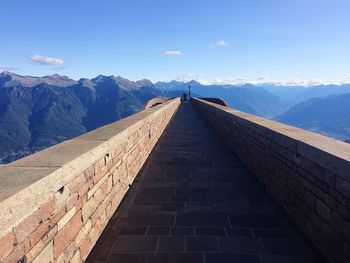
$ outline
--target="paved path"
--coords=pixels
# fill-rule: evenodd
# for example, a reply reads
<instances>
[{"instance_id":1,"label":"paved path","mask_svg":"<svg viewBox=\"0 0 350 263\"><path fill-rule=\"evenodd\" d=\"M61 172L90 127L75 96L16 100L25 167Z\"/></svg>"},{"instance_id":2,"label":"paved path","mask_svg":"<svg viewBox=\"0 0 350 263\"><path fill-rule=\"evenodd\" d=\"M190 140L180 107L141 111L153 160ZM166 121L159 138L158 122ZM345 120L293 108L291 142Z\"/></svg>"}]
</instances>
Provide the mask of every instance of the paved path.
<instances>
[{"instance_id":1,"label":"paved path","mask_svg":"<svg viewBox=\"0 0 350 263\"><path fill-rule=\"evenodd\" d=\"M178 262L184 263L207 262L267 263L320 262L311 252L287 221L260 185L202 117L190 104L182 104L166 129L115 215L98 241L87 262L116 262L120 263L129 262L167 263Z\"/></svg>"}]
</instances>

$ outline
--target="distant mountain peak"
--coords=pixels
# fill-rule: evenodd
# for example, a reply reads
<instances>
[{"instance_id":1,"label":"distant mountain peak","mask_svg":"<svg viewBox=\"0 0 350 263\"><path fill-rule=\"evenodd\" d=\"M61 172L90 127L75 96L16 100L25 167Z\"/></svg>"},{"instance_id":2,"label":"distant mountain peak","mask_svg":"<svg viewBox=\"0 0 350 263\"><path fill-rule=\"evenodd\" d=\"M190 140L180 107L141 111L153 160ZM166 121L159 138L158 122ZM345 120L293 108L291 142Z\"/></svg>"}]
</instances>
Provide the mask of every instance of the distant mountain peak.
<instances>
[{"instance_id":1,"label":"distant mountain peak","mask_svg":"<svg viewBox=\"0 0 350 263\"><path fill-rule=\"evenodd\" d=\"M203 85L201 83L195 80L192 80L186 83L186 84L194 86L196 86Z\"/></svg>"},{"instance_id":2,"label":"distant mountain peak","mask_svg":"<svg viewBox=\"0 0 350 263\"><path fill-rule=\"evenodd\" d=\"M5 71L1 73L0 74L0 85L6 87L10 87L21 86L30 88L39 85L43 83L50 85L61 87L65 87L70 86L76 83L76 81L67 77L68 76L63 76L56 74L49 76L40 77L36 77L24 75L25 76L21 75L11 72Z\"/></svg>"},{"instance_id":3,"label":"distant mountain peak","mask_svg":"<svg viewBox=\"0 0 350 263\"><path fill-rule=\"evenodd\" d=\"M135 82L139 84L142 86L150 87L154 85L153 84L150 80L146 79L141 79L143 80L139 80Z\"/></svg>"},{"instance_id":4,"label":"distant mountain peak","mask_svg":"<svg viewBox=\"0 0 350 263\"><path fill-rule=\"evenodd\" d=\"M4 71L0 76L0 124L3 123L0 130L0 163L11 161L24 155L73 137L128 116L142 109L144 104L151 99L157 97L164 97L168 94L161 89L154 87L147 79L136 82L120 77L100 75L93 79L82 78L78 81L57 74L41 77L24 76Z\"/></svg>"},{"instance_id":5,"label":"distant mountain peak","mask_svg":"<svg viewBox=\"0 0 350 263\"><path fill-rule=\"evenodd\" d=\"M83 78L79 79L78 83L83 87L90 88L90 89L94 88L95 85L90 79L86 78Z\"/></svg>"},{"instance_id":6,"label":"distant mountain peak","mask_svg":"<svg viewBox=\"0 0 350 263\"><path fill-rule=\"evenodd\" d=\"M12 75L12 74L16 75L16 74L9 71L2 71L0 74L0 76Z\"/></svg>"}]
</instances>

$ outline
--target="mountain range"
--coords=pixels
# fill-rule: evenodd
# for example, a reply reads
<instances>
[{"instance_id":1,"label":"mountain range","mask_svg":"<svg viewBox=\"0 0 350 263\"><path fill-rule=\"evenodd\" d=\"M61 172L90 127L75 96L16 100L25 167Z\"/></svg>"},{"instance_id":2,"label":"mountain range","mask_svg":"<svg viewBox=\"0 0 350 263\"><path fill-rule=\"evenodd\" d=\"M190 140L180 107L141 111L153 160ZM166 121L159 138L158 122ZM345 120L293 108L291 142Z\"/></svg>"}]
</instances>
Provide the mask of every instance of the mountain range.
<instances>
[{"instance_id":1,"label":"mountain range","mask_svg":"<svg viewBox=\"0 0 350 263\"><path fill-rule=\"evenodd\" d=\"M40 77L24 76L9 72L2 72L0 76L0 163L6 163L99 127L126 117L142 109L144 103L155 97L179 97L191 86L191 95L198 97L218 97L223 99L232 107L242 111L268 118L344 140L350 138L350 120L348 116L350 111L350 85L329 85L310 87L267 85L254 85L250 84L236 85L203 85L196 81L184 82L174 81L153 83L147 79L133 81L120 77L100 75L91 79L83 78L79 80L74 80L68 77L55 74L50 76Z\"/></svg>"},{"instance_id":2,"label":"mountain range","mask_svg":"<svg viewBox=\"0 0 350 263\"><path fill-rule=\"evenodd\" d=\"M284 100L292 104L299 103L311 99L321 97L326 97L332 95L338 95L343 94L350 93L350 84L344 84L336 85L332 84L326 85L317 85L308 87L302 86L294 86L272 85L264 84L258 86L261 87Z\"/></svg>"},{"instance_id":3,"label":"mountain range","mask_svg":"<svg viewBox=\"0 0 350 263\"><path fill-rule=\"evenodd\" d=\"M245 112L268 118L272 118L281 114L291 106L292 104L263 88L255 86L251 84L246 84L238 86L230 85L203 85L196 81L193 80L186 83L175 81L167 82L159 82L155 83L155 87L161 88L167 91L171 91L188 90L188 86L191 86L191 91L201 97L218 97L223 99L232 107Z\"/></svg>"},{"instance_id":4,"label":"mountain range","mask_svg":"<svg viewBox=\"0 0 350 263\"><path fill-rule=\"evenodd\" d=\"M332 95L325 97L321 97L307 100L294 106L275 119L279 121L291 125L316 132L343 140L350 139L350 92L345 94L337 95Z\"/></svg>"},{"instance_id":5,"label":"mountain range","mask_svg":"<svg viewBox=\"0 0 350 263\"><path fill-rule=\"evenodd\" d=\"M148 80L143 80L135 82L119 77L101 75L92 79L82 79L76 81L64 76L54 75L40 78L27 76L21 76L13 73L3 72L0 77L0 162L8 162L73 137L128 116L142 109L144 103L153 97L166 96L165 92L157 88Z\"/></svg>"}]
</instances>

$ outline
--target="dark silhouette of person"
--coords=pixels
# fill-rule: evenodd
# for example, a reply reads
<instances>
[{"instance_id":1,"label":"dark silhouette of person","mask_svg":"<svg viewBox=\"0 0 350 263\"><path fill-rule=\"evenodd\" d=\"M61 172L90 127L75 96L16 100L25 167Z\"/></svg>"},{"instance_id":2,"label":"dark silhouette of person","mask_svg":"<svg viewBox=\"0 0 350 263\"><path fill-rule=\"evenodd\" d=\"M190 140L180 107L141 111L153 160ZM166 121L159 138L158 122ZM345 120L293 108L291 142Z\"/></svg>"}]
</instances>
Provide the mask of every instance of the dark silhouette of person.
<instances>
[{"instance_id":1,"label":"dark silhouette of person","mask_svg":"<svg viewBox=\"0 0 350 263\"><path fill-rule=\"evenodd\" d=\"M183 101L187 101L187 94L186 91L183 95Z\"/></svg>"}]
</instances>

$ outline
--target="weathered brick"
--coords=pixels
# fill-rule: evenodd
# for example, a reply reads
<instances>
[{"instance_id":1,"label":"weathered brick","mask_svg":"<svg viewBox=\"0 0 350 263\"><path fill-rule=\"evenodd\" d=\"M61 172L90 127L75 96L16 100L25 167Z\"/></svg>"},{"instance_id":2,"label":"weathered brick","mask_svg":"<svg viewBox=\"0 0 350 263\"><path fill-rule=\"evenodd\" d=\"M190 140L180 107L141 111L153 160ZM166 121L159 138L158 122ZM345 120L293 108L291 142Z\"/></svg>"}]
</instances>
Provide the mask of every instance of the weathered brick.
<instances>
[{"instance_id":1,"label":"weathered brick","mask_svg":"<svg viewBox=\"0 0 350 263\"><path fill-rule=\"evenodd\" d=\"M82 208L82 212L83 220L84 224L90 217L97 208L97 207L100 202L100 200L97 195L95 196L86 202L86 203Z\"/></svg>"},{"instance_id":2,"label":"weathered brick","mask_svg":"<svg viewBox=\"0 0 350 263\"><path fill-rule=\"evenodd\" d=\"M75 204L76 210L78 210L82 209L82 207L86 204L87 200L87 196L85 195L81 196L79 196Z\"/></svg>"},{"instance_id":3,"label":"weathered brick","mask_svg":"<svg viewBox=\"0 0 350 263\"><path fill-rule=\"evenodd\" d=\"M86 176L84 172L83 174L81 174L72 180L68 185L69 188L71 193L78 193L81 187L85 184L86 180Z\"/></svg>"},{"instance_id":4,"label":"weathered brick","mask_svg":"<svg viewBox=\"0 0 350 263\"><path fill-rule=\"evenodd\" d=\"M87 182L80 188L78 193L79 197L81 197L86 195L86 199L87 197L87 192L93 187L93 183L92 180L88 182Z\"/></svg>"},{"instance_id":5,"label":"weathered brick","mask_svg":"<svg viewBox=\"0 0 350 263\"><path fill-rule=\"evenodd\" d=\"M91 241L90 236L86 236L82 242L80 246L80 254L82 259L86 258L88 255L90 251L92 245Z\"/></svg>"},{"instance_id":6,"label":"weathered brick","mask_svg":"<svg viewBox=\"0 0 350 263\"><path fill-rule=\"evenodd\" d=\"M81 229L82 224L81 215L81 211L78 211L74 216L57 234L54 238L54 250L55 258L57 258L68 246L74 239L74 238L78 233Z\"/></svg>"},{"instance_id":7,"label":"weathered brick","mask_svg":"<svg viewBox=\"0 0 350 263\"><path fill-rule=\"evenodd\" d=\"M28 262L32 262L42 251L45 247L47 243L43 240L39 240L33 247L31 247L30 251L26 254L27 260Z\"/></svg>"},{"instance_id":8,"label":"weathered brick","mask_svg":"<svg viewBox=\"0 0 350 263\"><path fill-rule=\"evenodd\" d=\"M15 237L13 231L10 231L1 237L0 238L0 261L1 261L14 249Z\"/></svg>"},{"instance_id":9,"label":"weathered brick","mask_svg":"<svg viewBox=\"0 0 350 263\"><path fill-rule=\"evenodd\" d=\"M60 256L61 257L63 262L70 262L70 261L74 254L78 249L75 244L74 242L70 242L68 246Z\"/></svg>"},{"instance_id":10,"label":"weathered brick","mask_svg":"<svg viewBox=\"0 0 350 263\"><path fill-rule=\"evenodd\" d=\"M55 236L58 231L58 229L57 225L52 226L51 228L42 238L46 243L50 241Z\"/></svg>"},{"instance_id":11,"label":"weathered brick","mask_svg":"<svg viewBox=\"0 0 350 263\"><path fill-rule=\"evenodd\" d=\"M70 196L67 201L65 207L66 207L66 211L68 211L72 209L75 205L77 202L79 198L79 197L78 193L75 193L71 195Z\"/></svg>"},{"instance_id":12,"label":"weathered brick","mask_svg":"<svg viewBox=\"0 0 350 263\"><path fill-rule=\"evenodd\" d=\"M90 199L97 190L98 189L102 186L102 185L108 178L108 176L105 176L99 180L88 192L87 194L87 198Z\"/></svg>"},{"instance_id":13,"label":"weathered brick","mask_svg":"<svg viewBox=\"0 0 350 263\"><path fill-rule=\"evenodd\" d=\"M90 239L92 244L95 244L97 241L100 235L100 233L98 229L94 227L93 227L90 232L89 235Z\"/></svg>"},{"instance_id":14,"label":"weathered brick","mask_svg":"<svg viewBox=\"0 0 350 263\"><path fill-rule=\"evenodd\" d=\"M76 213L76 210L74 206L73 208L66 213L58 222L57 224L58 228L58 231L60 231L69 221Z\"/></svg>"},{"instance_id":15,"label":"weathered brick","mask_svg":"<svg viewBox=\"0 0 350 263\"><path fill-rule=\"evenodd\" d=\"M91 230L92 225L91 223L91 219L89 219L82 227L81 231L78 234L75 239L75 244L76 242L77 247L79 247L82 241L85 237L89 235L89 233Z\"/></svg>"},{"instance_id":16,"label":"weathered brick","mask_svg":"<svg viewBox=\"0 0 350 263\"><path fill-rule=\"evenodd\" d=\"M47 220L41 224L29 235L29 239L31 246L34 246L50 229L51 225L49 220Z\"/></svg>"},{"instance_id":17,"label":"weathered brick","mask_svg":"<svg viewBox=\"0 0 350 263\"><path fill-rule=\"evenodd\" d=\"M55 200L53 196L51 196L45 203L41 205L39 209L40 211L42 221L44 221L50 217L54 211L55 209Z\"/></svg>"},{"instance_id":18,"label":"weathered brick","mask_svg":"<svg viewBox=\"0 0 350 263\"><path fill-rule=\"evenodd\" d=\"M27 238L25 241L15 247L10 253L2 262L3 263L12 263L16 262L25 255L29 252L30 248L29 240Z\"/></svg>"},{"instance_id":19,"label":"weathered brick","mask_svg":"<svg viewBox=\"0 0 350 263\"><path fill-rule=\"evenodd\" d=\"M113 178L111 175L108 177L107 186L107 193L111 192L113 185Z\"/></svg>"},{"instance_id":20,"label":"weathered brick","mask_svg":"<svg viewBox=\"0 0 350 263\"><path fill-rule=\"evenodd\" d=\"M65 214L66 213L66 209L65 206L62 206L60 207L54 211L49 219L51 223L51 225L55 225Z\"/></svg>"},{"instance_id":21,"label":"weathered brick","mask_svg":"<svg viewBox=\"0 0 350 263\"><path fill-rule=\"evenodd\" d=\"M81 261L80 251L78 249L73 256L70 261L70 263L81 263L82 259Z\"/></svg>"},{"instance_id":22,"label":"weathered brick","mask_svg":"<svg viewBox=\"0 0 350 263\"><path fill-rule=\"evenodd\" d=\"M343 179L339 177L337 177L336 182L336 189L341 193L350 198L350 182L346 181Z\"/></svg>"},{"instance_id":23,"label":"weathered brick","mask_svg":"<svg viewBox=\"0 0 350 263\"><path fill-rule=\"evenodd\" d=\"M20 223L15 227L15 233L17 242L20 243L24 241L29 235L31 233L40 225L42 218L39 210L37 210L32 213L32 214L28 216Z\"/></svg>"},{"instance_id":24,"label":"weathered brick","mask_svg":"<svg viewBox=\"0 0 350 263\"><path fill-rule=\"evenodd\" d=\"M63 187L58 191L56 192L54 196L55 200L55 209L59 209L60 207L65 206L66 203L70 196L70 191L69 187Z\"/></svg>"},{"instance_id":25,"label":"weathered brick","mask_svg":"<svg viewBox=\"0 0 350 263\"><path fill-rule=\"evenodd\" d=\"M90 181L93 177L95 173L95 164L92 165L87 169L84 171L85 178L85 182L86 182Z\"/></svg>"},{"instance_id":26,"label":"weathered brick","mask_svg":"<svg viewBox=\"0 0 350 263\"><path fill-rule=\"evenodd\" d=\"M53 263L54 261L53 244L53 242L50 242L42 251L33 261L33 263L43 263L41 262Z\"/></svg>"},{"instance_id":27,"label":"weathered brick","mask_svg":"<svg viewBox=\"0 0 350 263\"><path fill-rule=\"evenodd\" d=\"M330 209L326 204L321 201L317 199L316 202L316 208L317 212L320 216L326 220L328 220L329 222L330 216Z\"/></svg>"}]
</instances>

